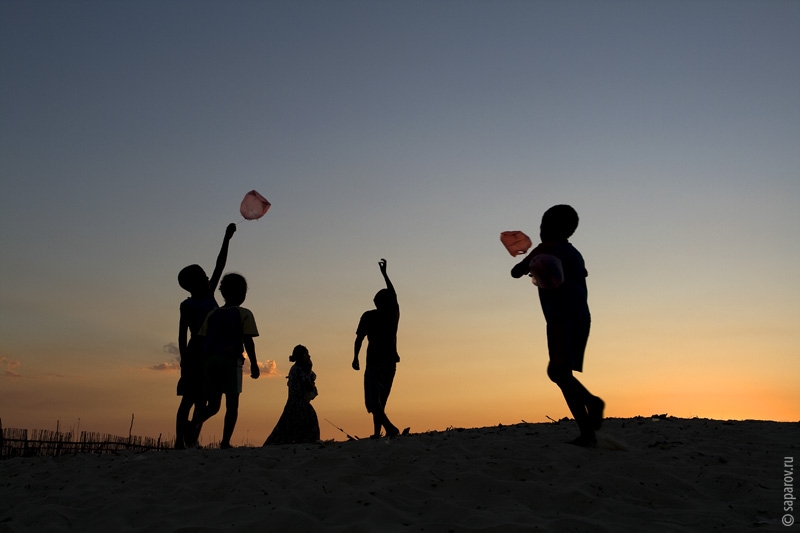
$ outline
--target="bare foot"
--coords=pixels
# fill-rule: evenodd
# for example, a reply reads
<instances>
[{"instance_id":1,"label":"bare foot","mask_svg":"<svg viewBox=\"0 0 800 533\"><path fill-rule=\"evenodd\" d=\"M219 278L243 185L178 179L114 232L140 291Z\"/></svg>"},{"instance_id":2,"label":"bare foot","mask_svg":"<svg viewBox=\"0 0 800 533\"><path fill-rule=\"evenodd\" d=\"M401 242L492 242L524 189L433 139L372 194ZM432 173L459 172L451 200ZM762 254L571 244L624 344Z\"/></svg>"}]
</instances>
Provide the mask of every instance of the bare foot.
<instances>
[{"instance_id":1,"label":"bare foot","mask_svg":"<svg viewBox=\"0 0 800 533\"><path fill-rule=\"evenodd\" d=\"M594 397L596 398L587 407L588 414L594 429L597 430L601 427L603 420L603 413L605 405L604 401L598 397Z\"/></svg>"}]
</instances>

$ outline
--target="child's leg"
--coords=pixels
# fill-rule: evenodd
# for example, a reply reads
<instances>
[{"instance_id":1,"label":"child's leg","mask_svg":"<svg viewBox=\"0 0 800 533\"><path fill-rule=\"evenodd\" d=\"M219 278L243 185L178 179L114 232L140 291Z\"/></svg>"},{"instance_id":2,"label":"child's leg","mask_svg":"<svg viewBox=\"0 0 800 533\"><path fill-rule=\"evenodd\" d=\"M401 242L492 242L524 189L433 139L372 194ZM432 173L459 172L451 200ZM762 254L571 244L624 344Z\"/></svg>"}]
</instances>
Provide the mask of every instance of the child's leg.
<instances>
[{"instance_id":1,"label":"child's leg","mask_svg":"<svg viewBox=\"0 0 800 533\"><path fill-rule=\"evenodd\" d=\"M213 416L218 413L221 408L222 397L222 393L215 393L209 398L205 408L200 410L199 422L204 422Z\"/></svg>"},{"instance_id":2,"label":"child's leg","mask_svg":"<svg viewBox=\"0 0 800 533\"><path fill-rule=\"evenodd\" d=\"M375 438L379 438L381 435L381 430L383 418L382 413L376 412L372 412L373 420L373 425L374 429L372 437Z\"/></svg>"},{"instance_id":3,"label":"child's leg","mask_svg":"<svg viewBox=\"0 0 800 533\"><path fill-rule=\"evenodd\" d=\"M397 436L400 432L398 428L394 425L392 423L389 419L384 412L383 416L383 420L382 424L386 432L386 436Z\"/></svg>"},{"instance_id":4,"label":"child's leg","mask_svg":"<svg viewBox=\"0 0 800 533\"><path fill-rule=\"evenodd\" d=\"M193 402L191 398L186 395L182 397L176 416L176 436L175 449L185 449L185 444L186 430L189 423L189 415Z\"/></svg>"},{"instance_id":5,"label":"child's leg","mask_svg":"<svg viewBox=\"0 0 800 533\"><path fill-rule=\"evenodd\" d=\"M207 402L204 400L196 399L193 404L193 414L192 419L197 419L198 417L197 415L206 411L207 407Z\"/></svg>"},{"instance_id":6,"label":"child's leg","mask_svg":"<svg viewBox=\"0 0 800 533\"><path fill-rule=\"evenodd\" d=\"M573 374L572 378L574 381L574 388L578 391L585 406L594 429L597 430L601 427L603 419L603 413L605 405L602 399L590 393Z\"/></svg>"},{"instance_id":7,"label":"child's leg","mask_svg":"<svg viewBox=\"0 0 800 533\"><path fill-rule=\"evenodd\" d=\"M196 446L202 429L203 423L207 418L204 418L207 413L207 403L198 399L193 403L193 413L191 422L187 422L187 429L184 440L187 447L192 447Z\"/></svg>"},{"instance_id":8,"label":"child's leg","mask_svg":"<svg viewBox=\"0 0 800 533\"><path fill-rule=\"evenodd\" d=\"M399 429L395 426L391 422L385 412L386 398L384 398L382 402L380 414L381 419L380 422L385 430L386 436L397 436L399 433ZM388 390L387 395L388 397Z\"/></svg>"},{"instance_id":9,"label":"child's leg","mask_svg":"<svg viewBox=\"0 0 800 533\"><path fill-rule=\"evenodd\" d=\"M219 412L221 405L221 393L212 395L207 401L195 400L194 405L194 409L191 420L187 425L188 429L185 431L184 438L187 446L191 447L196 445L204 422Z\"/></svg>"},{"instance_id":10,"label":"child's leg","mask_svg":"<svg viewBox=\"0 0 800 533\"><path fill-rule=\"evenodd\" d=\"M399 434L399 429L391 423L384 411L377 412L373 412L373 422L374 430L373 437L376 438L380 437L381 430L382 426L385 430L387 436L395 436Z\"/></svg>"},{"instance_id":11,"label":"child's leg","mask_svg":"<svg viewBox=\"0 0 800 533\"><path fill-rule=\"evenodd\" d=\"M220 448L231 448L230 442L238 417L239 395L238 393L236 394L226 394L226 411L224 419L224 423L222 440L220 444Z\"/></svg>"},{"instance_id":12,"label":"child's leg","mask_svg":"<svg viewBox=\"0 0 800 533\"><path fill-rule=\"evenodd\" d=\"M397 427L392 424L385 412L385 408L390 394L395 374L395 368L391 367L383 370L379 375L380 407L379 415L380 419L380 424L385 430L385 434L389 437L396 436L400 433ZM375 432L379 434L380 428Z\"/></svg>"},{"instance_id":13,"label":"child's leg","mask_svg":"<svg viewBox=\"0 0 800 533\"><path fill-rule=\"evenodd\" d=\"M201 427L203 423L213 416L218 413L221 407L222 393L213 393L207 400L207 402L199 402L195 404L195 408L191 422L192 427Z\"/></svg>"},{"instance_id":14,"label":"child's leg","mask_svg":"<svg viewBox=\"0 0 800 533\"><path fill-rule=\"evenodd\" d=\"M548 366L548 375L552 381L558 385L575 420L580 430L581 436L573 442L580 445L589 446L593 445L596 441L595 432L584 401L584 393L585 389L572 374L571 370L567 366L551 362Z\"/></svg>"},{"instance_id":15,"label":"child's leg","mask_svg":"<svg viewBox=\"0 0 800 533\"><path fill-rule=\"evenodd\" d=\"M581 327L573 323L547 323L547 340L550 359L547 372L551 380L559 386L570 410L578 425L581 432L581 437L575 441L576 444L591 445L596 441L594 431L599 428L602 422L604 404L601 399L591 394L572 374L572 366L570 362L582 356L588 336L588 323Z\"/></svg>"}]
</instances>

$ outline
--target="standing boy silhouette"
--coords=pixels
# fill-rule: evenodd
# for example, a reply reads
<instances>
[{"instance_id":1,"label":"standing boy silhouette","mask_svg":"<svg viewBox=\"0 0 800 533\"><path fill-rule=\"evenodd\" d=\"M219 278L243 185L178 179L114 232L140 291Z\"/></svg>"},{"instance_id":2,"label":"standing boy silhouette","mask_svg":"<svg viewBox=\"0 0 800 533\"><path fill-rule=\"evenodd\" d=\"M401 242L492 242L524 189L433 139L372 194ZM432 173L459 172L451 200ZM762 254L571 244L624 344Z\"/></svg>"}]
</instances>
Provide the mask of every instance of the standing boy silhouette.
<instances>
[{"instance_id":1,"label":"standing boy silhouette","mask_svg":"<svg viewBox=\"0 0 800 533\"><path fill-rule=\"evenodd\" d=\"M209 313L199 332L200 336L204 337L203 350L205 355L204 376L204 390L208 406L196 412L192 422L196 431L204 421L219 412L223 393L226 398L226 411L224 419L223 432L220 448L232 448L230 442L238 416L239 396L242 391L242 370L244 359L242 354L245 350L250 362L251 378L257 379L260 375L253 338L259 335L252 312L240 306L245 300L247 289L247 283L244 277L238 274L231 273L222 278L219 289L225 300L224 306Z\"/></svg>"},{"instance_id":2,"label":"standing boy silhouette","mask_svg":"<svg viewBox=\"0 0 800 533\"><path fill-rule=\"evenodd\" d=\"M228 224L224 238L211 279L199 265L195 264L183 268L178 275L179 285L191 294L180 304L180 315L178 340L180 357L181 375L177 388L177 395L182 397L176 416L176 449L183 449L187 446L186 437L189 426L189 414L194 406L195 412L204 405L203 388L203 357L198 333L208 313L218 307L214 294L226 263L230 241L237 228L235 224Z\"/></svg>"},{"instance_id":3,"label":"standing boy silhouette","mask_svg":"<svg viewBox=\"0 0 800 533\"><path fill-rule=\"evenodd\" d=\"M560 260L563 271L563 282L556 288L538 288L538 294L547 325L547 337L549 357L548 376L561 390L568 406L580 430L580 436L569 443L592 448L597 444L595 431L600 428L603 418L604 401L591 394L573 375L573 371L582 371L584 354L589 334L591 319L588 303L586 280L587 274L583 258L568 240L577 228L579 220L577 212L570 205L556 205L547 210L543 215L540 228L541 243L511 270L512 277L519 278L530 272L530 260L541 253L554 256Z\"/></svg>"},{"instance_id":4,"label":"standing boy silhouette","mask_svg":"<svg viewBox=\"0 0 800 533\"><path fill-rule=\"evenodd\" d=\"M364 376L364 387L366 410L373 415L374 432L371 438L380 438L382 426L385 430L386 436L395 436L400 433L397 427L392 424L385 412L386 405L392 386L396 371L396 364L400 360L397 350L397 333L400 313L396 292L386 272L387 263L385 259L381 259L379 265L381 273L386 283L386 288L379 291L374 298L376 309L367 311L362 315L357 328L352 366L354 370L360 370L359 355L364 338L368 338L368 343Z\"/></svg>"}]
</instances>

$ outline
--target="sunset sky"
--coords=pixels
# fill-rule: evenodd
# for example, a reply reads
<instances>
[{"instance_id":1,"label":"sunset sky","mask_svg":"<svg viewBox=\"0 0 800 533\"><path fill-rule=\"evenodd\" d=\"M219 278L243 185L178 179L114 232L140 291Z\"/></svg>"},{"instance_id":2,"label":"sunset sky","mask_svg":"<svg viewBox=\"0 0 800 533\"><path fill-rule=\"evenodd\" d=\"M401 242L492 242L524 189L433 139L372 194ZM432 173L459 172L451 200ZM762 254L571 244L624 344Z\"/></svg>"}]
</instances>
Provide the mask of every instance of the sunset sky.
<instances>
[{"instance_id":1,"label":"sunset sky","mask_svg":"<svg viewBox=\"0 0 800 533\"><path fill-rule=\"evenodd\" d=\"M508 275L515 262L498 240L503 230L521 230L536 239L541 213L553 204L570 203L582 217L572 241L586 259L593 325L581 381L607 402L607 416L668 415L733 419L800 420L800 329L800 3L793 1L224 1L4 1L0 5L0 408L2 427L85 430L127 435L134 414L133 434L169 438L175 433L178 307L187 294L176 283L179 269L196 262L211 273L227 223L240 221L239 201L254 188L274 204L263 220L239 223L225 270L243 273L251 286L245 303L258 323L257 358L274 372L245 382L233 444L261 445L283 410L291 348L304 343L312 354L320 396L314 400L324 438L345 438L326 418L352 435L367 436L373 427L363 404L362 373L350 369L357 320L383 285L377 262L384 257L401 305L398 372L387 412L396 425L418 431L542 421L570 415L558 388L548 380L544 323L534 285ZM205 442L221 438L221 414L204 429Z\"/></svg>"}]
</instances>

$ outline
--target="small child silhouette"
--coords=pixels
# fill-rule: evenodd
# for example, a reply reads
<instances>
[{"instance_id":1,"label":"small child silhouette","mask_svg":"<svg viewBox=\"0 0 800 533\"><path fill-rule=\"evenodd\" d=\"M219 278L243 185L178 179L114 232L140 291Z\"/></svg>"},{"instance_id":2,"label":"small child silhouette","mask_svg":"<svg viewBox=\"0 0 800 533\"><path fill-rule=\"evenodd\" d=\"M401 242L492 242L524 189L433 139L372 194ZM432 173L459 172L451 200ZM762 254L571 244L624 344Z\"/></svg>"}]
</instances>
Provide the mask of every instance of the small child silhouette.
<instances>
[{"instance_id":1,"label":"small child silhouette","mask_svg":"<svg viewBox=\"0 0 800 533\"><path fill-rule=\"evenodd\" d=\"M198 334L207 314L218 307L214 294L226 263L228 252L229 242L236 230L236 224L228 224L224 238L211 279L199 265L193 264L182 269L178 276L179 285L191 294L181 303L178 340L180 357L181 377L178 383L177 394L182 397L176 416L176 437L175 448L183 450L186 446L186 435L189 428L189 415L193 407L195 412L204 405L203 389L203 357Z\"/></svg>"},{"instance_id":2,"label":"small child silhouette","mask_svg":"<svg viewBox=\"0 0 800 533\"><path fill-rule=\"evenodd\" d=\"M600 428L603 419L604 401L591 394L571 372L582 370L585 349L589 334L591 319L588 303L586 280L587 274L583 258L568 240L577 228L579 220L577 212L570 205L556 205L547 210L543 215L540 228L541 243L511 270L512 277L519 278L531 272L531 259L543 253L559 259L563 270L563 281L555 288L538 288L538 294L547 325L547 339L550 362L547 370L549 378L558 385L579 428L581 435L570 443L586 447L596 446L596 430Z\"/></svg>"},{"instance_id":3,"label":"small child silhouette","mask_svg":"<svg viewBox=\"0 0 800 533\"><path fill-rule=\"evenodd\" d=\"M310 402L318 395L316 384L316 376L308 349L302 345L297 345L288 359L294 363L287 376L288 396L283 412L263 446L279 444L310 443L320 441L320 432L317 414Z\"/></svg>"},{"instance_id":4,"label":"small child silhouette","mask_svg":"<svg viewBox=\"0 0 800 533\"><path fill-rule=\"evenodd\" d=\"M242 354L245 350L250 361L251 377L256 380L260 375L253 338L259 335L253 314L250 310L240 307L246 297L247 283L244 277L238 274L231 273L222 278L220 290L225 300L225 305L208 314L199 333L204 339L203 350L205 355L204 374L204 391L207 402L206 408L200 410L192 421L196 432L202 423L220 410L223 393L226 399L226 410L220 448L231 448L230 442L238 416L239 396L242 391L242 369L244 358Z\"/></svg>"}]
</instances>

